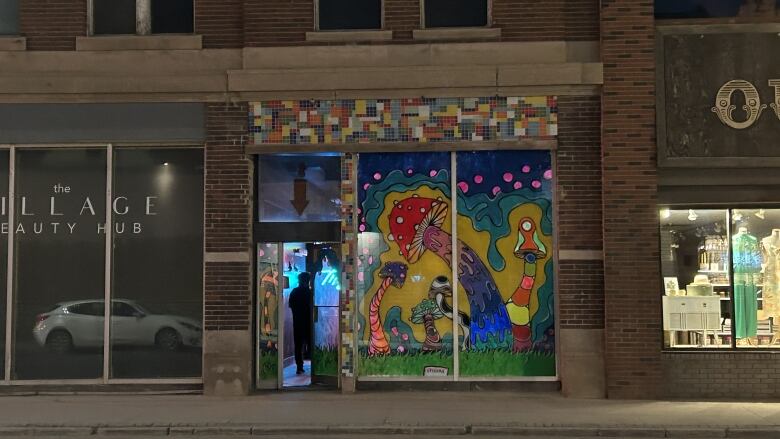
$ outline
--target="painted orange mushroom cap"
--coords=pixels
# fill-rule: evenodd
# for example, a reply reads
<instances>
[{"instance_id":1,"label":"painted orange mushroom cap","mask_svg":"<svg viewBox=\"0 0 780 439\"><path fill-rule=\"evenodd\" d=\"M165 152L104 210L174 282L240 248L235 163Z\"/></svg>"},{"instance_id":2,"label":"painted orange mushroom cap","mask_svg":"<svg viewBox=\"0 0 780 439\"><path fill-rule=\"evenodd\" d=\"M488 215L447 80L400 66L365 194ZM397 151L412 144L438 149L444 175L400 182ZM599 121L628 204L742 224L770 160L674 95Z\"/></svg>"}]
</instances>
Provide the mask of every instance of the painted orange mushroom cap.
<instances>
[{"instance_id":1,"label":"painted orange mushroom cap","mask_svg":"<svg viewBox=\"0 0 780 439\"><path fill-rule=\"evenodd\" d=\"M441 198L436 199L419 197L417 194L402 200L396 201L388 217L390 230L389 241L394 241L399 245L400 253L410 263L415 263L425 251L424 240L425 230L430 227L441 228L445 222L448 209L447 204L443 202Z\"/></svg>"}]
</instances>

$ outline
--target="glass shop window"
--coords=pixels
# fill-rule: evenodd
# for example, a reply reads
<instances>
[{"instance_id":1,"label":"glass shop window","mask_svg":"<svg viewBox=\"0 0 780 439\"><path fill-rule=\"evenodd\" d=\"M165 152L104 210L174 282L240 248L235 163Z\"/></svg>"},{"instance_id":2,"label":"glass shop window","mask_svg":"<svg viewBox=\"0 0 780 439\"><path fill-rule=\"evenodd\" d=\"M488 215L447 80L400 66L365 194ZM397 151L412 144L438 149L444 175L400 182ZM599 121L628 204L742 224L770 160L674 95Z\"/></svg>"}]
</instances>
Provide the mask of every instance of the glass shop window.
<instances>
[{"instance_id":1,"label":"glass shop window","mask_svg":"<svg viewBox=\"0 0 780 439\"><path fill-rule=\"evenodd\" d=\"M258 217L260 222L308 222L339 221L341 217L340 185L341 181L341 158L339 154L277 154L273 155L260 155L258 159L258 188L257 193Z\"/></svg>"},{"instance_id":2,"label":"glass shop window","mask_svg":"<svg viewBox=\"0 0 780 439\"><path fill-rule=\"evenodd\" d=\"M19 31L19 0L0 0L0 35L16 35Z\"/></svg>"},{"instance_id":3,"label":"glass shop window","mask_svg":"<svg viewBox=\"0 0 780 439\"><path fill-rule=\"evenodd\" d=\"M780 209L735 209L723 210L683 209L679 210L661 209L661 253L664 290L663 303L664 342L666 347L683 348L700 347L711 348L754 347L767 348L779 346L780 300Z\"/></svg>"},{"instance_id":4,"label":"glass shop window","mask_svg":"<svg viewBox=\"0 0 780 439\"><path fill-rule=\"evenodd\" d=\"M151 29L152 34L177 33L192 33L194 28L193 9L193 0L152 0L150 9L137 7L137 0L93 0L93 22L94 34L98 35L105 34L125 34L148 33L138 29ZM137 16L140 10L143 15Z\"/></svg>"},{"instance_id":5,"label":"glass shop window","mask_svg":"<svg viewBox=\"0 0 780 439\"><path fill-rule=\"evenodd\" d=\"M474 27L487 26L488 22L488 0L424 0L425 20L425 28L448 27Z\"/></svg>"},{"instance_id":6,"label":"glass shop window","mask_svg":"<svg viewBox=\"0 0 780 439\"><path fill-rule=\"evenodd\" d=\"M382 7L381 0L319 0L318 16L319 15L319 30L348 30L371 29L381 29L382 23L381 24Z\"/></svg>"},{"instance_id":7,"label":"glass shop window","mask_svg":"<svg viewBox=\"0 0 780 439\"><path fill-rule=\"evenodd\" d=\"M655 18L660 19L712 18L729 17L775 17L780 9L780 0L656 0L655 5Z\"/></svg>"}]
</instances>

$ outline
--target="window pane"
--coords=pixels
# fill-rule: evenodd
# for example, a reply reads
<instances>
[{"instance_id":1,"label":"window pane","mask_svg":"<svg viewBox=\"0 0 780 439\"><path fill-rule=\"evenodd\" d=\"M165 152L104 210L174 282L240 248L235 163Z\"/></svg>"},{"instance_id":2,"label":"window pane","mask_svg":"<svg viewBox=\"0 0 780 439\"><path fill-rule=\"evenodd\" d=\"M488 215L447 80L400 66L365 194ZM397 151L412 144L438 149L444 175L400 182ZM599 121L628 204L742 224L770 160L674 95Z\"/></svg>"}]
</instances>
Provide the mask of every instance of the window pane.
<instances>
[{"instance_id":1,"label":"window pane","mask_svg":"<svg viewBox=\"0 0 780 439\"><path fill-rule=\"evenodd\" d=\"M100 149L17 150L15 216L15 280L14 355L13 376L17 379L58 379L97 378L102 377L104 316L69 314L67 306L103 299L105 288L105 236L106 150Z\"/></svg>"},{"instance_id":2,"label":"window pane","mask_svg":"<svg viewBox=\"0 0 780 439\"><path fill-rule=\"evenodd\" d=\"M664 284L663 299L663 317L664 343L666 347L690 348L695 347L731 347L731 315L729 269L729 241L726 210L683 209L679 210L660 209L661 265Z\"/></svg>"},{"instance_id":3,"label":"window pane","mask_svg":"<svg viewBox=\"0 0 780 439\"><path fill-rule=\"evenodd\" d=\"M324 30L372 29L381 29L381 0L319 0L319 29Z\"/></svg>"},{"instance_id":4,"label":"window pane","mask_svg":"<svg viewBox=\"0 0 780 439\"><path fill-rule=\"evenodd\" d=\"M8 227L7 223L8 219L8 193L9 171L9 150L0 150L0 219L0 251L0 354L3 356L0 359L0 379L4 379L5 362L6 313L7 267Z\"/></svg>"},{"instance_id":5,"label":"window pane","mask_svg":"<svg viewBox=\"0 0 780 439\"><path fill-rule=\"evenodd\" d=\"M761 16L775 16L780 8L780 0L656 0L655 5L655 17L661 19L686 18L710 18L744 16L752 17Z\"/></svg>"},{"instance_id":6,"label":"window pane","mask_svg":"<svg viewBox=\"0 0 780 439\"><path fill-rule=\"evenodd\" d=\"M737 347L777 347L778 340L776 336L780 322L780 238L780 209L734 209L732 213L732 229L734 234L732 241L734 284L734 322Z\"/></svg>"},{"instance_id":7,"label":"window pane","mask_svg":"<svg viewBox=\"0 0 780 439\"><path fill-rule=\"evenodd\" d=\"M19 31L19 19L18 0L0 0L0 35L16 35Z\"/></svg>"},{"instance_id":8,"label":"window pane","mask_svg":"<svg viewBox=\"0 0 780 439\"><path fill-rule=\"evenodd\" d=\"M454 27L487 26L487 0L425 0L425 25L427 28L440 27Z\"/></svg>"},{"instance_id":9,"label":"window pane","mask_svg":"<svg viewBox=\"0 0 780 439\"><path fill-rule=\"evenodd\" d=\"M554 294L552 173L550 153L545 151L482 151L457 153L458 225L458 266L460 291L465 294L459 297L459 325L461 333L467 336L459 353L460 376L555 376L555 315Z\"/></svg>"},{"instance_id":10,"label":"window pane","mask_svg":"<svg viewBox=\"0 0 780 439\"><path fill-rule=\"evenodd\" d=\"M111 333L111 376L117 378L201 377L203 244L202 237L203 205L203 151L198 149L118 149L114 150L113 255L113 309Z\"/></svg>"},{"instance_id":11,"label":"window pane","mask_svg":"<svg viewBox=\"0 0 780 439\"><path fill-rule=\"evenodd\" d=\"M93 0L93 16L94 32L96 35L105 34L136 34L136 0Z\"/></svg>"},{"instance_id":12,"label":"window pane","mask_svg":"<svg viewBox=\"0 0 780 439\"><path fill-rule=\"evenodd\" d=\"M260 155L258 159L258 216L260 221L279 222L314 221L340 221L340 197L341 159L338 154L320 155L287 154L285 155Z\"/></svg>"},{"instance_id":13,"label":"window pane","mask_svg":"<svg viewBox=\"0 0 780 439\"><path fill-rule=\"evenodd\" d=\"M359 374L365 376L453 376L453 324L450 311L454 295L450 268L452 227L451 216L450 153L378 153L374 154L360 154L358 175L359 193L358 275L357 279L358 305Z\"/></svg>"},{"instance_id":14,"label":"window pane","mask_svg":"<svg viewBox=\"0 0 780 439\"><path fill-rule=\"evenodd\" d=\"M192 33L194 24L193 11L193 0L152 0L152 33Z\"/></svg>"}]
</instances>

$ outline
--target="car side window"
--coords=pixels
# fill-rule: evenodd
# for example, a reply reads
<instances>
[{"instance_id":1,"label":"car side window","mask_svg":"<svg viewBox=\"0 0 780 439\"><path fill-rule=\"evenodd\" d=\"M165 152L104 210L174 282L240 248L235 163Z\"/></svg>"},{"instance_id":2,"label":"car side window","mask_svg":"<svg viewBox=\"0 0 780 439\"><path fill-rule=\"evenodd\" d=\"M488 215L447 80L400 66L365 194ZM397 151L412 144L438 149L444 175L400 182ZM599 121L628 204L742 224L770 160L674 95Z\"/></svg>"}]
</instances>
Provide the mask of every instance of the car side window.
<instances>
[{"instance_id":1,"label":"car side window","mask_svg":"<svg viewBox=\"0 0 780 439\"><path fill-rule=\"evenodd\" d=\"M103 306L102 302L86 302L69 306L68 309L69 313L85 315L96 316L103 316L104 312Z\"/></svg>"},{"instance_id":2,"label":"car side window","mask_svg":"<svg viewBox=\"0 0 780 439\"><path fill-rule=\"evenodd\" d=\"M116 316L125 317L132 317L136 315L137 311L135 308L128 304L123 302L113 302L112 307L112 315Z\"/></svg>"}]
</instances>

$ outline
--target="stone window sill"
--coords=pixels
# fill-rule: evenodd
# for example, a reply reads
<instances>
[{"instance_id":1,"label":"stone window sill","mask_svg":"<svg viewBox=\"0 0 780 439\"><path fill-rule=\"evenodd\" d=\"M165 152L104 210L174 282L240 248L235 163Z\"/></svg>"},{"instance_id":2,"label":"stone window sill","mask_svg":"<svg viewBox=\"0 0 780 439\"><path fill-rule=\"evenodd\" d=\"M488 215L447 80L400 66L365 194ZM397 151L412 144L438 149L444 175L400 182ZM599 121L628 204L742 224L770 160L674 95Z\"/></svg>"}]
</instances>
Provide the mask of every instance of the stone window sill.
<instances>
[{"instance_id":1,"label":"stone window sill","mask_svg":"<svg viewBox=\"0 0 780 439\"><path fill-rule=\"evenodd\" d=\"M102 51L125 50L197 50L202 49L202 35L196 35L109 35L105 36L76 37L76 50L81 51Z\"/></svg>"},{"instance_id":2,"label":"stone window sill","mask_svg":"<svg viewBox=\"0 0 780 439\"><path fill-rule=\"evenodd\" d=\"M477 27L479 28L467 27L462 28L439 28L421 29L413 30L413 37L415 40L428 41L479 40L498 40L501 36L501 29L497 28Z\"/></svg>"},{"instance_id":3,"label":"stone window sill","mask_svg":"<svg viewBox=\"0 0 780 439\"><path fill-rule=\"evenodd\" d=\"M0 51L26 51L26 37L6 36L0 36Z\"/></svg>"},{"instance_id":4,"label":"stone window sill","mask_svg":"<svg viewBox=\"0 0 780 439\"><path fill-rule=\"evenodd\" d=\"M306 32L306 41L311 42L318 42L339 43L381 41L390 41L393 37L392 31L388 30L370 30L366 31L328 31Z\"/></svg>"}]
</instances>

